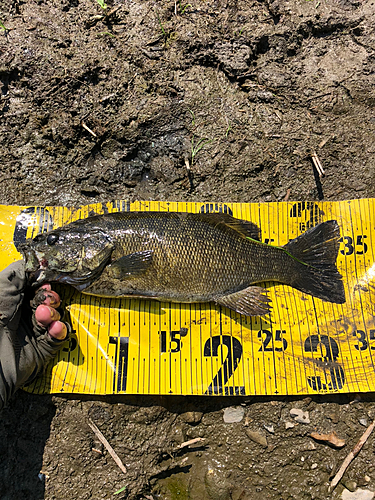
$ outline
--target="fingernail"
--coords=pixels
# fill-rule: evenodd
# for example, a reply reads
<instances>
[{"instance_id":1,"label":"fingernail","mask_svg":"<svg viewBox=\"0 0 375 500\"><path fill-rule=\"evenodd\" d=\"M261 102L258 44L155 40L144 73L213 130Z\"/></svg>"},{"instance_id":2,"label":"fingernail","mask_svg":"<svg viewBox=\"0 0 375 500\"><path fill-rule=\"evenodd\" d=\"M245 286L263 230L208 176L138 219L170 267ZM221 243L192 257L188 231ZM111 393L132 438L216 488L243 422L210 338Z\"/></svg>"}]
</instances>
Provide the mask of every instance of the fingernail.
<instances>
[{"instance_id":1,"label":"fingernail","mask_svg":"<svg viewBox=\"0 0 375 500\"><path fill-rule=\"evenodd\" d=\"M55 320L60 318L60 315L56 309L51 309L51 317L54 321Z\"/></svg>"},{"instance_id":2,"label":"fingernail","mask_svg":"<svg viewBox=\"0 0 375 500\"><path fill-rule=\"evenodd\" d=\"M55 307L59 307L59 306L61 302L60 298L56 292L50 291L46 296L46 304Z\"/></svg>"},{"instance_id":3,"label":"fingernail","mask_svg":"<svg viewBox=\"0 0 375 500\"><path fill-rule=\"evenodd\" d=\"M48 328L49 333L52 338L54 338L58 340L62 340L66 338L67 334L67 327L64 323L57 321L56 321L52 323L51 324Z\"/></svg>"}]
</instances>

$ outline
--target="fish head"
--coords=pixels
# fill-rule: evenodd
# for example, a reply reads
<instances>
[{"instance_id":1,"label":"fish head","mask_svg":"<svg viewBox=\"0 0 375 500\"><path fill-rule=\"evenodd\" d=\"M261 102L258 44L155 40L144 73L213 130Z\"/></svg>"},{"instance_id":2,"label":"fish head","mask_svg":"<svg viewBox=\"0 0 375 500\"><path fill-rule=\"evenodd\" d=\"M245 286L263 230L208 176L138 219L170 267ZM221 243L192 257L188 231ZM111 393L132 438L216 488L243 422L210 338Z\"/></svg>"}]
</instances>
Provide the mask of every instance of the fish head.
<instances>
[{"instance_id":1,"label":"fish head","mask_svg":"<svg viewBox=\"0 0 375 500\"><path fill-rule=\"evenodd\" d=\"M72 224L38 235L32 239L27 240L19 246L19 250L23 255L25 262L25 268L29 283L35 287L47 282L54 282L71 284L79 290L83 290L93 282L100 274L105 266L109 263L114 246L109 236L103 231L98 228L92 228L86 229L83 224Z\"/></svg>"}]
</instances>

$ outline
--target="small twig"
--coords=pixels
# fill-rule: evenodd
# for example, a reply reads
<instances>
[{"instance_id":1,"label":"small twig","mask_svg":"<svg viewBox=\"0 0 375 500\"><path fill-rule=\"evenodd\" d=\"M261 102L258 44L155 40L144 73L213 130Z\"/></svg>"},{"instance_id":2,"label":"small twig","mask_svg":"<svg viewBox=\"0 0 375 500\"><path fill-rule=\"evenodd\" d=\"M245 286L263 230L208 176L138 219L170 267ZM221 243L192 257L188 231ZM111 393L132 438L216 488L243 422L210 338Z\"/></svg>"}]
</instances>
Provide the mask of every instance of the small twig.
<instances>
[{"instance_id":1,"label":"small twig","mask_svg":"<svg viewBox=\"0 0 375 500\"><path fill-rule=\"evenodd\" d=\"M331 139L331 136L329 136L329 137L322 140L319 144L319 148L323 148L326 143Z\"/></svg>"},{"instance_id":2,"label":"small twig","mask_svg":"<svg viewBox=\"0 0 375 500\"><path fill-rule=\"evenodd\" d=\"M205 438L198 437L193 439L192 439L188 441L184 442L178 446L177 445L177 449L181 449L188 446L192 445L196 443L205 441Z\"/></svg>"},{"instance_id":3,"label":"small twig","mask_svg":"<svg viewBox=\"0 0 375 500\"><path fill-rule=\"evenodd\" d=\"M116 7L115 7L110 11L107 13L107 16L108 18L118 11L121 7L121 5L120 5Z\"/></svg>"},{"instance_id":4,"label":"small twig","mask_svg":"<svg viewBox=\"0 0 375 500\"><path fill-rule=\"evenodd\" d=\"M315 151L311 154L312 161L319 175L319 177L323 177L325 174L325 172L319 159Z\"/></svg>"},{"instance_id":5,"label":"small twig","mask_svg":"<svg viewBox=\"0 0 375 500\"><path fill-rule=\"evenodd\" d=\"M103 435L98 428L90 418L88 418L88 424L89 426L107 450L115 462L124 474L126 474L127 470L121 460Z\"/></svg>"},{"instance_id":6,"label":"small twig","mask_svg":"<svg viewBox=\"0 0 375 500\"><path fill-rule=\"evenodd\" d=\"M315 99L327 96L332 94L331 90L330 92L328 92L316 95L306 99L306 102L308 102Z\"/></svg>"},{"instance_id":7,"label":"small twig","mask_svg":"<svg viewBox=\"0 0 375 500\"><path fill-rule=\"evenodd\" d=\"M374 429L375 427L375 420L368 427L357 443L354 448L349 454L344 461L339 470L336 474L331 483L328 490L330 493L334 489L341 479L345 472L348 467L352 461L358 454Z\"/></svg>"},{"instance_id":8,"label":"small twig","mask_svg":"<svg viewBox=\"0 0 375 500\"><path fill-rule=\"evenodd\" d=\"M188 171L189 172L191 170L189 160L186 156L185 158L185 164L186 168Z\"/></svg>"},{"instance_id":9,"label":"small twig","mask_svg":"<svg viewBox=\"0 0 375 500\"><path fill-rule=\"evenodd\" d=\"M83 121L81 123L82 127L86 130L92 135L96 138L97 136Z\"/></svg>"}]
</instances>

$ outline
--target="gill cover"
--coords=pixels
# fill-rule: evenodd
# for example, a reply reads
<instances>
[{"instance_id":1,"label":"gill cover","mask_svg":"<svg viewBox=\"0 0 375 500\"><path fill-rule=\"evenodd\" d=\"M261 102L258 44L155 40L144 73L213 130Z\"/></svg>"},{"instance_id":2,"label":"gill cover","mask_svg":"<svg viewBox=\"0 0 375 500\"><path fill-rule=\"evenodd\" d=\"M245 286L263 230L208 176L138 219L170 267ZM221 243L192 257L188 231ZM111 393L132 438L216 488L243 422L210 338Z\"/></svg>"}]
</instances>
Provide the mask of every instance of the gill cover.
<instances>
[{"instance_id":1,"label":"gill cover","mask_svg":"<svg viewBox=\"0 0 375 500\"><path fill-rule=\"evenodd\" d=\"M81 224L73 223L64 227L36 236L33 240L28 240L19 247L26 261L26 269L35 287L47 281L71 284L82 290L92 283L100 274L110 260L114 246L108 235L98 228L86 228Z\"/></svg>"}]
</instances>

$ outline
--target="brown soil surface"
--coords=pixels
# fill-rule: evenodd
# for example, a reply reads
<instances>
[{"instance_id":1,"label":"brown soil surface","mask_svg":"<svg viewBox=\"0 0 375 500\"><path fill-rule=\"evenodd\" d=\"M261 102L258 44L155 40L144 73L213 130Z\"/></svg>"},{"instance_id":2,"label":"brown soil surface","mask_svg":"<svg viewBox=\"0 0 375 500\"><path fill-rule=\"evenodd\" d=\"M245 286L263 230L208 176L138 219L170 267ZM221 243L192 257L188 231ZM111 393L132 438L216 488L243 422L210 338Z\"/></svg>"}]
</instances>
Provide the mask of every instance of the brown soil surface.
<instances>
[{"instance_id":1,"label":"brown soil surface","mask_svg":"<svg viewBox=\"0 0 375 500\"><path fill-rule=\"evenodd\" d=\"M223 201L336 200L374 196L375 60L375 3L371 0L245 0L189 1L113 0L103 10L96 0L0 0L0 53L0 204L76 205L115 199ZM356 396L275 399L166 397L87 398L37 397L20 392L0 418L0 495L2 499L82 499L97 498L225 500L326 500L329 480L375 415L373 397L362 400ZM347 487L375 490L374 437L370 439L343 478ZM125 463L129 473L123 475L107 453L100 448L85 421L89 414ZM333 430L348 443L341 451L313 441L308 435L313 431L328 433ZM292 407L309 411L311 423L285 428ZM223 423L223 408L243 405L245 417L240 423ZM321 180L312 166L311 155L315 150L327 174ZM192 448L175 451L179 443L199 436L206 440ZM267 448L248 439L248 430L267 436ZM331 498L339 498L343 488L341 484Z\"/></svg>"}]
</instances>

